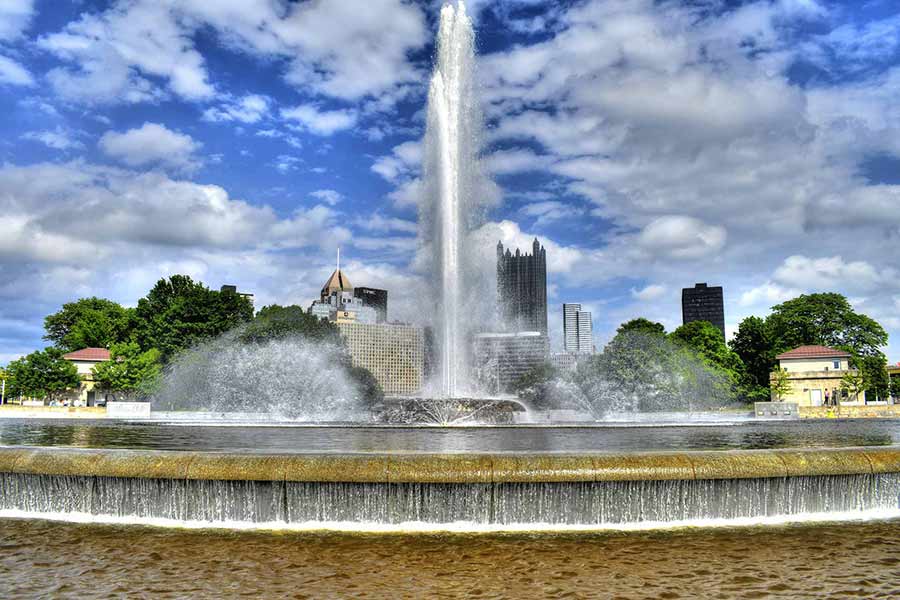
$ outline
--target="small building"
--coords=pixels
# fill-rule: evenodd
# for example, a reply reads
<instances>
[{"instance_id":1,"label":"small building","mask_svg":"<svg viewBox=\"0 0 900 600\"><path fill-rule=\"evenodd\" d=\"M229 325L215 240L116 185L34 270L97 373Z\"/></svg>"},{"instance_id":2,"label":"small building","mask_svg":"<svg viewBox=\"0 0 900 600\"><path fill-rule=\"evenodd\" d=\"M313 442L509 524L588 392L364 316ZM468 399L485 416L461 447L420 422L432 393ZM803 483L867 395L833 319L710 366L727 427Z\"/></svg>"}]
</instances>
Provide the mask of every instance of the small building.
<instances>
[{"instance_id":1,"label":"small building","mask_svg":"<svg viewBox=\"0 0 900 600\"><path fill-rule=\"evenodd\" d=\"M846 374L859 372L849 366L851 356L848 352L818 345L810 345L797 348L777 356L780 368L786 370L792 389L779 400L786 402L794 402L801 406L817 406L841 404L848 405L865 404L865 391L860 392L858 398L851 398L847 392L841 389L842 379Z\"/></svg>"},{"instance_id":2,"label":"small building","mask_svg":"<svg viewBox=\"0 0 900 600\"><path fill-rule=\"evenodd\" d=\"M564 352L560 353L551 353L549 360L550 364L558 371L563 372L574 372L581 363L591 358L592 353Z\"/></svg>"},{"instance_id":3,"label":"small building","mask_svg":"<svg viewBox=\"0 0 900 600\"><path fill-rule=\"evenodd\" d=\"M79 389L73 391L69 396L70 401L79 401L85 406L95 406L98 399L95 389L96 384L93 377L92 368L100 363L111 360L110 350L104 348L87 348L66 354L62 358L75 364L82 383Z\"/></svg>"}]
</instances>

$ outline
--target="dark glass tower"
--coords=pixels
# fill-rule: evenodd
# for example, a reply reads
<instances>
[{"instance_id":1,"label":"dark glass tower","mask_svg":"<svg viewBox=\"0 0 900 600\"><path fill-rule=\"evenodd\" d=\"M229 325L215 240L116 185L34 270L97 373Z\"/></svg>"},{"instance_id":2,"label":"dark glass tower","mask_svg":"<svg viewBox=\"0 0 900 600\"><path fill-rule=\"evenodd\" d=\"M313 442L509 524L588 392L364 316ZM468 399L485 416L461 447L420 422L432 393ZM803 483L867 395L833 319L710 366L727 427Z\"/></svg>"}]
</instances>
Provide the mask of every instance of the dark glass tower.
<instances>
[{"instance_id":1,"label":"dark glass tower","mask_svg":"<svg viewBox=\"0 0 900 600\"><path fill-rule=\"evenodd\" d=\"M722 286L708 287L706 283L697 283L694 288L686 288L682 290L682 301L683 323L685 324L696 321L708 321L721 330L724 339L725 336L725 326L724 311L723 290Z\"/></svg>"},{"instance_id":2,"label":"dark glass tower","mask_svg":"<svg viewBox=\"0 0 900 600\"><path fill-rule=\"evenodd\" d=\"M376 311L378 323L386 323L388 311L388 291L376 288L362 287L356 287L353 291L355 297L361 299L364 305L373 307Z\"/></svg>"},{"instance_id":3,"label":"dark glass tower","mask_svg":"<svg viewBox=\"0 0 900 600\"><path fill-rule=\"evenodd\" d=\"M538 331L547 335L547 296L546 251L535 237L532 254L522 254L517 248L514 255L507 248L505 252L501 241L497 243L497 275L498 297L501 325L508 331Z\"/></svg>"}]
</instances>

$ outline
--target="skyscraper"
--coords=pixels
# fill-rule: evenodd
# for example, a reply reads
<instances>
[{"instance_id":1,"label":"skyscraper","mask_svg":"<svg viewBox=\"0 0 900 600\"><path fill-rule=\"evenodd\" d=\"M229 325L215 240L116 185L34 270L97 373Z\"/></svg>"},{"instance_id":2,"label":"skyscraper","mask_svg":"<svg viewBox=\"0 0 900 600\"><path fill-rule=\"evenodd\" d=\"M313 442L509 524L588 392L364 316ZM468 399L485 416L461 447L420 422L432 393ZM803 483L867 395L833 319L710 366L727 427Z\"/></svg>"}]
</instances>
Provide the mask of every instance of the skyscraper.
<instances>
[{"instance_id":1,"label":"skyscraper","mask_svg":"<svg viewBox=\"0 0 900 600\"><path fill-rule=\"evenodd\" d=\"M358 298L362 301L364 305L374 308L376 310L378 323L386 323L388 312L388 294L387 290L367 287L356 287L353 291L354 297Z\"/></svg>"},{"instance_id":2,"label":"skyscraper","mask_svg":"<svg viewBox=\"0 0 900 600\"><path fill-rule=\"evenodd\" d=\"M698 283L692 288L683 288L682 293L683 324L698 321L708 321L721 330L724 339L725 334L723 287L710 287L705 283Z\"/></svg>"},{"instance_id":3,"label":"skyscraper","mask_svg":"<svg viewBox=\"0 0 900 600\"><path fill-rule=\"evenodd\" d=\"M532 254L522 254L517 248L514 255L507 248L505 252L501 241L497 243L497 281L500 316L503 327L509 331L537 331L547 335L547 294L546 271L546 251L535 237Z\"/></svg>"},{"instance_id":4,"label":"skyscraper","mask_svg":"<svg viewBox=\"0 0 900 600\"><path fill-rule=\"evenodd\" d=\"M592 320L592 313L581 310L581 304L571 303L563 303L564 350L568 353L593 353Z\"/></svg>"}]
</instances>

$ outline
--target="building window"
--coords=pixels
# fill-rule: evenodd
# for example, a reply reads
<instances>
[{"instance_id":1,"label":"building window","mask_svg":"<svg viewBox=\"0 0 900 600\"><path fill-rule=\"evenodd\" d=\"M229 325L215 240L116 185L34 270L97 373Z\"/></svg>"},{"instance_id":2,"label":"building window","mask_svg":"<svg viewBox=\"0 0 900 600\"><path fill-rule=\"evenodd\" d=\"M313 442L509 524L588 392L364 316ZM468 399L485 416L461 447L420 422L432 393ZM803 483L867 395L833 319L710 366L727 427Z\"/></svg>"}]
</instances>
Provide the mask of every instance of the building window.
<instances>
[{"instance_id":1,"label":"building window","mask_svg":"<svg viewBox=\"0 0 900 600\"><path fill-rule=\"evenodd\" d=\"M840 368L840 362L839 360L835 360L834 362L833 360L833 368L837 370L841 369Z\"/></svg>"}]
</instances>

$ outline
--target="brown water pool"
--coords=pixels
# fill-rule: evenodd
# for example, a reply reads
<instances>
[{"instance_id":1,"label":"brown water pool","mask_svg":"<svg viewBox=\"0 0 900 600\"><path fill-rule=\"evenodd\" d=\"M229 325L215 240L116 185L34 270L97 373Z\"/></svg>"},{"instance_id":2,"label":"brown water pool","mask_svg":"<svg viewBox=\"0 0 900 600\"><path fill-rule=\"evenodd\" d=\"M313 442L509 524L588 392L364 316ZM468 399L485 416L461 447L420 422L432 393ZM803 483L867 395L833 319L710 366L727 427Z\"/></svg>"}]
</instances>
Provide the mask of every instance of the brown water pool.
<instances>
[{"instance_id":1,"label":"brown water pool","mask_svg":"<svg viewBox=\"0 0 900 600\"><path fill-rule=\"evenodd\" d=\"M0 597L145 598L221 597L370 598L529 598L536 597L581 598L900 598L900 522L884 522L583 535L360 535L226 532L68 524L30 520L0 520Z\"/></svg>"}]
</instances>

